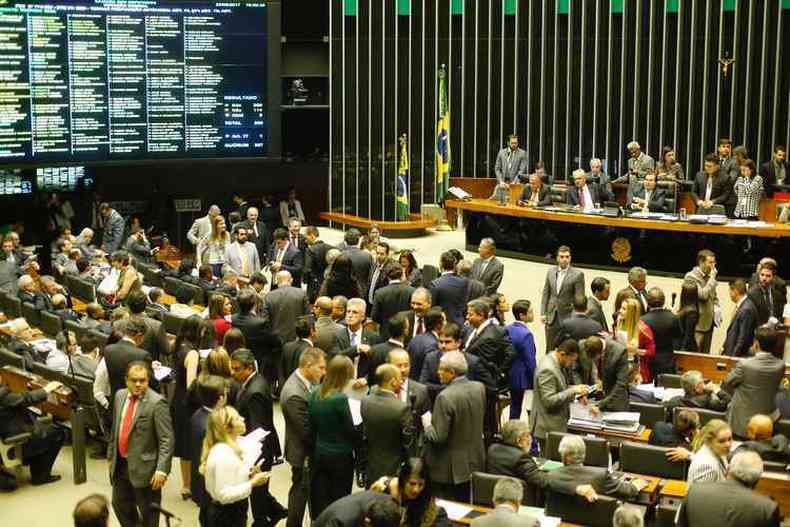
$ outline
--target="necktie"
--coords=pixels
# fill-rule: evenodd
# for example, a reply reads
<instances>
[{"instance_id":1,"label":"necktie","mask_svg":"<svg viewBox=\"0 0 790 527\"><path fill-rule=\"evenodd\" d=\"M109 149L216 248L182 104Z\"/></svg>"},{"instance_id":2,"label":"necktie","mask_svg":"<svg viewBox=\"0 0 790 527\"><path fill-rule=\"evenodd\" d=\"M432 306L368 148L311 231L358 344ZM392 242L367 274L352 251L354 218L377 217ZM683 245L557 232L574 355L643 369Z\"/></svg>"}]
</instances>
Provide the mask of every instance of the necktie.
<instances>
[{"instance_id":1,"label":"necktie","mask_svg":"<svg viewBox=\"0 0 790 527\"><path fill-rule=\"evenodd\" d=\"M650 197L652 192L650 191L646 191L645 196L645 202L644 206L645 210L649 209L649 207Z\"/></svg>"},{"instance_id":2,"label":"necktie","mask_svg":"<svg viewBox=\"0 0 790 527\"><path fill-rule=\"evenodd\" d=\"M372 303L374 300L374 294L376 289L376 285L381 271L381 266L377 266L374 271L371 280L369 291L369 301Z\"/></svg>"},{"instance_id":3,"label":"necktie","mask_svg":"<svg viewBox=\"0 0 790 527\"><path fill-rule=\"evenodd\" d=\"M586 200L584 191L584 187L579 192L579 202L582 209L586 209Z\"/></svg>"},{"instance_id":4,"label":"necktie","mask_svg":"<svg viewBox=\"0 0 790 527\"><path fill-rule=\"evenodd\" d=\"M706 201L710 201L712 193L713 179L712 177L708 177L708 179L706 189L705 199Z\"/></svg>"},{"instance_id":5,"label":"necktie","mask_svg":"<svg viewBox=\"0 0 790 527\"><path fill-rule=\"evenodd\" d=\"M357 345L357 333L355 332L351 332L350 335L350 346L352 347Z\"/></svg>"},{"instance_id":6,"label":"necktie","mask_svg":"<svg viewBox=\"0 0 790 527\"><path fill-rule=\"evenodd\" d=\"M298 249L298 239L296 236L292 236L291 238L291 242L294 247Z\"/></svg>"},{"instance_id":7,"label":"necktie","mask_svg":"<svg viewBox=\"0 0 790 527\"><path fill-rule=\"evenodd\" d=\"M424 327L422 317L416 317L415 332L415 336L418 335L422 334L424 331Z\"/></svg>"},{"instance_id":8,"label":"necktie","mask_svg":"<svg viewBox=\"0 0 790 527\"><path fill-rule=\"evenodd\" d=\"M284 250L280 249L277 254L276 261L276 262L281 263L283 258Z\"/></svg>"},{"instance_id":9,"label":"necktie","mask_svg":"<svg viewBox=\"0 0 790 527\"><path fill-rule=\"evenodd\" d=\"M121 456L126 459L128 451L128 438L138 398L134 396L129 396L129 398L125 413L123 417L118 442L118 450Z\"/></svg>"},{"instance_id":10,"label":"necktie","mask_svg":"<svg viewBox=\"0 0 790 527\"><path fill-rule=\"evenodd\" d=\"M771 316L773 316L773 307L772 296L770 288L765 288L764 291L764 296L766 304L769 306L769 311Z\"/></svg>"},{"instance_id":11,"label":"necktie","mask_svg":"<svg viewBox=\"0 0 790 527\"><path fill-rule=\"evenodd\" d=\"M253 227L256 238L258 237L258 233L257 224L254 224Z\"/></svg>"}]
</instances>

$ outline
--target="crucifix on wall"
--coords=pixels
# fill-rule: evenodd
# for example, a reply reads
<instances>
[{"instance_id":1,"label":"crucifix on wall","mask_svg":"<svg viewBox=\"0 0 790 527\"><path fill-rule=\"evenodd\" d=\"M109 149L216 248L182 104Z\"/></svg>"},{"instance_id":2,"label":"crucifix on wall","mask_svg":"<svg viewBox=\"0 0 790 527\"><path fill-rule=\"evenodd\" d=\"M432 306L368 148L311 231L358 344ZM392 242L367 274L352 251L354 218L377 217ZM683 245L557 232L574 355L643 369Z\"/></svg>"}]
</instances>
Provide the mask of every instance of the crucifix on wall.
<instances>
[{"instance_id":1,"label":"crucifix on wall","mask_svg":"<svg viewBox=\"0 0 790 527\"><path fill-rule=\"evenodd\" d=\"M725 57L717 59L719 64L720 64L722 73L725 78L728 76L729 66L735 63L735 59L730 57L729 56L728 52L725 52Z\"/></svg>"}]
</instances>

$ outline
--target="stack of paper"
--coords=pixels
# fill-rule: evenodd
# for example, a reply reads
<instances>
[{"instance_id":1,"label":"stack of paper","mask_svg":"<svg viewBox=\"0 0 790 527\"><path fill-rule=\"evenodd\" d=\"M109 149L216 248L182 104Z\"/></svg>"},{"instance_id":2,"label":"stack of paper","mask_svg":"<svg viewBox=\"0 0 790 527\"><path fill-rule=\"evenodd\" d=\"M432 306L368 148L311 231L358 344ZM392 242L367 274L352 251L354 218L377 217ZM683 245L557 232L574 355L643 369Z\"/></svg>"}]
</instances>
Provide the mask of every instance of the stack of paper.
<instances>
[{"instance_id":1,"label":"stack of paper","mask_svg":"<svg viewBox=\"0 0 790 527\"><path fill-rule=\"evenodd\" d=\"M262 450L262 442L270 432L257 427L257 429L247 434L247 435L238 437L237 442L242 451L242 458L245 463L246 464L251 466L257 462L260 457Z\"/></svg>"}]
</instances>

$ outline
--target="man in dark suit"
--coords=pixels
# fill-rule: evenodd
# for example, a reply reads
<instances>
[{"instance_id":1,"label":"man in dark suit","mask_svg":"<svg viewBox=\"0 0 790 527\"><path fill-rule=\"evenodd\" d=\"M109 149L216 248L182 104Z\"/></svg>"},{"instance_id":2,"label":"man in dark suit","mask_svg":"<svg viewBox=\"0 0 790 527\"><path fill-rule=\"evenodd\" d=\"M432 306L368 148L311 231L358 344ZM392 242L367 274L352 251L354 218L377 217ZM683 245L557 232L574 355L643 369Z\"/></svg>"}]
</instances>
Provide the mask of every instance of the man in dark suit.
<instances>
[{"instance_id":1,"label":"man in dark suit","mask_svg":"<svg viewBox=\"0 0 790 527\"><path fill-rule=\"evenodd\" d=\"M273 421L273 404L272 391L269 383L255 371L255 357L250 350L242 348L233 353L231 359L231 369L235 380L241 384L235 405L240 415L244 418L247 430L252 431L260 428L271 433L263 441L262 456L269 461L264 463L264 470L271 470L271 462L281 456L279 440ZM287 512L270 493L268 484L253 488L250 498L254 526L276 525L279 520L287 517Z\"/></svg>"},{"instance_id":2,"label":"man in dark suit","mask_svg":"<svg viewBox=\"0 0 790 527\"><path fill-rule=\"evenodd\" d=\"M628 272L628 286L622 290L618 292L616 298L620 296L624 291L629 290L633 293L636 299L640 304L640 313L643 314L647 312L647 296L646 287L647 273L645 269L640 267L631 267Z\"/></svg>"},{"instance_id":3,"label":"man in dark suit","mask_svg":"<svg viewBox=\"0 0 790 527\"><path fill-rule=\"evenodd\" d=\"M588 301L586 296L582 295L573 298L574 312L572 315L561 322L559 332L577 340L582 340L594 335L597 335L603 331L603 327L600 324L587 314L588 308Z\"/></svg>"},{"instance_id":4,"label":"man in dark suit","mask_svg":"<svg viewBox=\"0 0 790 527\"><path fill-rule=\"evenodd\" d=\"M544 184L539 176L533 174L529 176L529 184L525 185L519 198L517 204L521 206L537 207L550 206L552 203L550 191L548 186Z\"/></svg>"},{"instance_id":5,"label":"man in dark suit","mask_svg":"<svg viewBox=\"0 0 790 527\"><path fill-rule=\"evenodd\" d=\"M298 369L291 374L283 385L280 395L280 402L285 423L285 460L291 465L292 483L288 498L288 516L286 527L302 527L308 497L307 484L303 479L306 459L309 451L309 439L307 404L310 391L319 384L326 372L325 354L318 348L307 348L301 355Z\"/></svg>"},{"instance_id":6,"label":"man in dark suit","mask_svg":"<svg viewBox=\"0 0 790 527\"><path fill-rule=\"evenodd\" d=\"M781 145L776 145L773 150L772 159L762 165L761 170L765 190L768 197L772 197L777 190L777 185L790 185L790 164L788 166L786 148Z\"/></svg>"},{"instance_id":7,"label":"man in dark suit","mask_svg":"<svg viewBox=\"0 0 790 527\"><path fill-rule=\"evenodd\" d=\"M432 401L426 386L410 377L411 369L411 362L408 353L402 349L394 349L389 352L386 362L398 368L401 374L401 383L400 390L397 395L400 400L408 405L412 416L412 424L414 428L410 452L410 456L420 456L422 452L423 438L422 434L423 430L420 417L432 408Z\"/></svg>"},{"instance_id":8,"label":"man in dark suit","mask_svg":"<svg viewBox=\"0 0 790 527\"><path fill-rule=\"evenodd\" d=\"M510 184L519 182L526 177L528 169L528 160L526 152L519 147L519 139L517 135L511 134L508 138L508 145L498 152L495 163L495 174L498 182Z\"/></svg>"},{"instance_id":9,"label":"man in dark suit","mask_svg":"<svg viewBox=\"0 0 790 527\"><path fill-rule=\"evenodd\" d=\"M319 232L317 227L310 225L305 228L305 239L306 243L305 256L304 281L307 285L308 299L310 302L314 302L317 296L324 278L324 273L327 266L326 257L328 251L333 247L319 239Z\"/></svg>"},{"instance_id":10,"label":"man in dark suit","mask_svg":"<svg viewBox=\"0 0 790 527\"><path fill-rule=\"evenodd\" d=\"M786 282L777 276L778 267L775 260L771 258L762 258L758 266L758 271L752 277L748 294L758 311L758 325L762 325L770 321L776 323L783 320L783 313L784 307L787 302L787 293Z\"/></svg>"},{"instance_id":11,"label":"man in dark suit","mask_svg":"<svg viewBox=\"0 0 790 527\"><path fill-rule=\"evenodd\" d=\"M579 486L588 485L592 487L591 495L595 497L597 493L629 499L634 499L649 482L639 479L627 480L623 478L616 478L612 476L607 468L587 466L582 465L586 454L586 446L582 437L577 435L567 435L562 438L559 445L559 451L563 466L548 473L548 487L550 491L566 494L575 494L580 493Z\"/></svg>"},{"instance_id":12,"label":"man in dark suit","mask_svg":"<svg viewBox=\"0 0 790 527\"><path fill-rule=\"evenodd\" d=\"M411 297L415 289L406 282L401 281L402 272L399 266L391 266L385 271L390 282L385 286L380 288L374 293L373 305L370 318L379 324L380 330L382 337L389 337L385 334L384 323L397 313L408 310L410 306Z\"/></svg>"},{"instance_id":13,"label":"man in dark suit","mask_svg":"<svg viewBox=\"0 0 790 527\"><path fill-rule=\"evenodd\" d=\"M468 286L467 279L460 276L455 273L455 268L456 262L453 254L449 252L444 252L440 258L441 275L432 282L429 286L432 296L432 305L441 307L447 315L448 321L454 322L458 324L463 324Z\"/></svg>"},{"instance_id":14,"label":"man in dark suit","mask_svg":"<svg viewBox=\"0 0 790 527\"><path fill-rule=\"evenodd\" d=\"M271 272L276 273L282 270L288 271L291 275L293 280L292 285L297 288L301 288L301 281L304 265L304 258L302 252L293 247L290 243L288 233L285 229L279 228L274 231L274 242L269 251L269 263Z\"/></svg>"},{"instance_id":15,"label":"man in dark suit","mask_svg":"<svg viewBox=\"0 0 790 527\"><path fill-rule=\"evenodd\" d=\"M655 354L648 366L654 379L663 373L674 373L674 344L681 336L682 331L678 317L670 310L665 308L665 295L659 287L652 287L647 294L648 312L640 318L651 329L655 346Z\"/></svg>"},{"instance_id":16,"label":"man in dark suit","mask_svg":"<svg viewBox=\"0 0 790 527\"><path fill-rule=\"evenodd\" d=\"M425 422L426 454L426 461L435 494L440 497L460 501L469 501L469 483L472 472L483 470L485 454L483 440L483 425L486 402L486 391L484 385L466 379L467 365L462 353L450 352L443 355L439 364L439 377L446 388L438 394L429 424ZM464 419L457 419L458 415L463 415Z\"/></svg>"},{"instance_id":17,"label":"man in dark suit","mask_svg":"<svg viewBox=\"0 0 790 527\"><path fill-rule=\"evenodd\" d=\"M313 522L312 527L399 527L402 513L398 504L389 494L367 490L351 494L336 501L327 507Z\"/></svg>"},{"instance_id":18,"label":"man in dark suit","mask_svg":"<svg viewBox=\"0 0 790 527\"><path fill-rule=\"evenodd\" d=\"M145 311L148 304L145 293L141 290L137 290L130 292L127 298L127 306L131 314L129 319L137 319L141 321L145 324L146 328L145 334L140 345L141 348L149 352L153 360L158 360L169 355L170 350L166 332L161 322L152 318L145 316Z\"/></svg>"},{"instance_id":19,"label":"man in dark suit","mask_svg":"<svg viewBox=\"0 0 790 527\"><path fill-rule=\"evenodd\" d=\"M503 278L504 269L504 265L496 256L496 246L495 241L491 238L485 238L480 241L478 249L479 257L473 262L471 274L473 278L483 283L486 287L485 294L490 295L497 292Z\"/></svg>"},{"instance_id":20,"label":"man in dark suit","mask_svg":"<svg viewBox=\"0 0 790 527\"><path fill-rule=\"evenodd\" d=\"M670 417L672 423L662 422L656 422L653 426L653 431L649 439L649 445L669 447L678 450L686 450L691 448L691 443L700 426L700 421L699 414L692 410L680 410L674 417Z\"/></svg>"},{"instance_id":21,"label":"man in dark suit","mask_svg":"<svg viewBox=\"0 0 790 527\"><path fill-rule=\"evenodd\" d=\"M10 388L4 384L0 375L0 440L24 433L34 434L23 445L23 462L30 466L32 485L41 485L61 480L60 476L51 473L52 467L65 440L65 436L59 428L49 427L36 434L34 431L36 427L34 418L28 407L47 400L48 396L60 388L62 384L56 381L50 381L42 388L20 393L12 392ZM16 487L15 482L12 487Z\"/></svg>"},{"instance_id":22,"label":"man in dark suit","mask_svg":"<svg viewBox=\"0 0 790 527\"><path fill-rule=\"evenodd\" d=\"M354 362L355 370L354 390L361 391L366 391L371 358L371 347L383 341L379 335L364 328L366 306L364 300L357 298L349 300L346 307L346 327L337 332L334 350L330 355L330 359L337 354L349 357Z\"/></svg>"},{"instance_id":23,"label":"man in dark suit","mask_svg":"<svg viewBox=\"0 0 790 527\"><path fill-rule=\"evenodd\" d=\"M545 327L546 335L546 350L552 350L556 346L555 339L562 321L570 316L572 312L573 301L575 297L584 295L584 274L571 266L571 252L568 246L560 246L557 251L557 260L558 266L548 270L542 292L541 309L541 320Z\"/></svg>"},{"instance_id":24,"label":"man in dark suit","mask_svg":"<svg viewBox=\"0 0 790 527\"><path fill-rule=\"evenodd\" d=\"M681 505L677 519L678 527L691 527L701 525L714 525L718 527L734 527L753 526L778 527L782 519L777 503L768 497L758 494L753 490L758 483L763 471L763 463L758 453L745 451L736 454L731 460L726 481L702 483L691 485Z\"/></svg>"},{"instance_id":25,"label":"man in dark suit","mask_svg":"<svg viewBox=\"0 0 790 527\"><path fill-rule=\"evenodd\" d=\"M230 317L232 326L241 330L245 337L246 344L255 356L262 373L271 386L277 383L277 366L280 356L282 344L280 340L270 329L268 320L264 317L256 315L254 311L257 300L257 295L251 288L244 288L238 295L239 312Z\"/></svg>"},{"instance_id":26,"label":"man in dark suit","mask_svg":"<svg viewBox=\"0 0 790 527\"><path fill-rule=\"evenodd\" d=\"M343 326L332 319L333 302L331 298L327 297L318 297L313 306L313 314L315 318L315 337L313 341L316 347L328 354L333 354L334 347L336 342L336 334Z\"/></svg>"},{"instance_id":27,"label":"man in dark suit","mask_svg":"<svg viewBox=\"0 0 790 527\"><path fill-rule=\"evenodd\" d=\"M664 190L657 188L657 175L653 173L648 173L645 177L643 184L631 194L629 204L630 209L646 212L666 212L666 204L665 206L666 193Z\"/></svg>"},{"instance_id":28,"label":"man in dark suit","mask_svg":"<svg viewBox=\"0 0 790 527\"><path fill-rule=\"evenodd\" d=\"M628 354L624 345L612 339L596 335L589 337L583 341L584 349L592 362L597 363L599 357L602 357L602 370L600 374L603 390L603 398L594 405L591 410L595 413L599 410L610 411L627 411L629 403L629 375L631 366Z\"/></svg>"},{"instance_id":29,"label":"man in dark suit","mask_svg":"<svg viewBox=\"0 0 790 527\"><path fill-rule=\"evenodd\" d=\"M266 225L262 222L258 220L259 214L257 207L246 208L246 215L241 217L246 218L238 226L244 228L248 231L248 241L254 244L257 249L261 266L265 266L267 261L268 234Z\"/></svg>"},{"instance_id":30,"label":"man in dark suit","mask_svg":"<svg viewBox=\"0 0 790 527\"><path fill-rule=\"evenodd\" d=\"M366 299L368 303L369 312L373 310L375 293L384 287L389 283L389 271L394 267L399 269L399 265L391 259L389 244L385 242L381 242L376 245L376 257L370 271L370 279L366 291Z\"/></svg>"},{"instance_id":31,"label":"man in dark suit","mask_svg":"<svg viewBox=\"0 0 790 527\"><path fill-rule=\"evenodd\" d=\"M671 415L675 407L698 408L722 412L726 410L731 398L730 394L711 383L705 383L704 379L701 372L696 370L687 370L681 377L681 385L684 391L684 395L675 397L664 403L668 410L668 414Z\"/></svg>"},{"instance_id":32,"label":"man in dark suit","mask_svg":"<svg viewBox=\"0 0 790 527\"><path fill-rule=\"evenodd\" d=\"M763 460L777 462L787 464L790 460L790 442L786 436L781 434L773 435L773 420L769 416L761 414L756 414L750 418L747 427L747 441L743 442L736 450L736 452L742 449L751 450L758 453Z\"/></svg>"},{"instance_id":33,"label":"man in dark suit","mask_svg":"<svg viewBox=\"0 0 790 527\"><path fill-rule=\"evenodd\" d=\"M284 342L289 342L295 338L295 322L299 316L309 315L308 301L305 293L301 288L293 286L293 279L288 271L282 270L276 274L274 278L277 288L266 295L264 302L269 321L273 332Z\"/></svg>"},{"instance_id":34,"label":"man in dark suit","mask_svg":"<svg viewBox=\"0 0 790 527\"><path fill-rule=\"evenodd\" d=\"M758 314L757 309L751 299L747 296L746 285L742 279L737 279L729 284L730 298L735 306L735 312L728 328L722 354L732 356L743 357L748 355L754 339L754 333L757 326Z\"/></svg>"},{"instance_id":35,"label":"man in dark suit","mask_svg":"<svg viewBox=\"0 0 790 527\"><path fill-rule=\"evenodd\" d=\"M314 347L315 331L315 326L311 317L307 316L301 316L296 320L295 325L296 338L292 341L287 343L283 346L283 351L281 361L280 371L282 375L281 384L297 369L299 364L301 355L306 349Z\"/></svg>"},{"instance_id":36,"label":"man in dark suit","mask_svg":"<svg viewBox=\"0 0 790 527\"><path fill-rule=\"evenodd\" d=\"M433 351L438 350L439 346L439 335L444 325L444 315L441 309L437 307L431 307L425 314L423 318L425 329L423 333L412 338L408 345L407 349L413 365L412 378L419 379L420 373L426 356Z\"/></svg>"},{"instance_id":37,"label":"man in dark suit","mask_svg":"<svg viewBox=\"0 0 790 527\"><path fill-rule=\"evenodd\" d=\"M141 361L147 364L149 368L149 383L153 373L151 354L140 348L148 327L140 320L130 318L121 322L119 328L123 335L122 339L116 343L105 347L103 359L111 390L107 397L110 403L115 393L124 388L127 368L132 362ZM97 373L97 380L99 377L100 363Z\"/></svg>"},{"instance_id":38,"label":"man in dark suit","mask_svg":"<svg viewBox=\"0 0 790 527\"><path fill-rule=\"evenodd\" d=\"M358 247L361 234L357 229L352 228L345 232L344 239L347 247L343 250L343 254L347 254L351 261L353 270L359 283L365 288L369 286L371 270L373 263L373 259L371 255Z\"/></svg>"},{"instance_id":39,"label":"man in dark suit","mask_svg":"<svg viewBox=\"0 0 790 527\"><path fill-rule=\"evenodd\" d=\"M588 183L586 174L583 169L578 169L573 172L574 185L569 187L566 196L567 204L572 206L583 212L587 212L594 209L596 203L601 204L607 196L604 196L597 184Z\"/></svg>"},{"instance_id":40,"label":"man in dark suit","mask_svg":"<svg viewBox=\"0 0 790 527\"><path fill-rule=\"evenodd\" d=\"M532 446L532 437L529 431L529 424L519 419L511 419L502 426L502 442L493 443L488 447L486 472L493 474L515 477L525 482L533 500L537 497L536 489L544 489L547 484L547 472L541 471L533 457L529 453Z\"/></svg>"},{"instance_id":41,"label":"man in dark suit","mask_svg":"<svg viewBox=\"0 0 790 527\"><path fill-rule=\"evenodd\" d=\"M692 190L692 197L698 209L708 209L715 205L720 205L725 206L728 204L733 184L728 175L721 172L718 157L714 154L709 154L705 156L704 167L704 171L698 173L695 178Z\"/></svg>"},{"instance_id":42,"label":"man in dark suit","mask_svg":"<svg viewBox=\"0 0 790 527\"><path fill-rule=\"evenodd\" d=\"M305 236L301 234L302 221L296 217L291 217L288 221L289 244L302 253L304 258L306 251L308 244Z\"/></svg>"},{"instance_id":43,"label":"man in dark suit","mask_svg":"<svg viewBox=\"0 0 790 527\"><path fill-rule=\"evenodd\" d=\"M375 370L375 382L379 387L362 400L361 413L363 421L367 460L366 471L366 480L369 484L375 482L381 477L397 474L401 463L407 458L413 436L412 416L409 405L399 399L398 394L401 389L401 374L398 368L390 364L382 364Z\"/></svg>"},{"instance_id":44,"label":"man in dark suit","mask_svg":"<svg viewBox=\"0 0 790 527\"><path fill-rule=\"evenodd\" d=\"M47 310L52 306L47 303L47 298L43 293L36 291L35 284L30 275L24 274L18 280L18 287L17 296L22 303L29 303L35 306L36 310L41 311Z\"/></svg>"},{"instance_id":45,"label":"man in dark suit","mask_svg":"<svg viewBox=\"0 0 790 527\"><path fill-rule=\"evenodd\" d=\"M112 502L115 513L122 527L157 527L159 523L159 510L152 507L161 503L161 490L164 486L170 471L174 445L173 425L167 400L149 388L149 366L143 362L135 361L129 364L125 374L126 388L118 391L114 397L112 432L108 448L109 475L112 488Z\"/></svg>"},{"instance_id":46,"label":"man in dark suit","mask_svg":"<svg viewBox=\"0 0 790 527\"><path fill-rule=\"evenodd\" d=\"M611 290L611 285L609 280L603 277L595 277L591 283L591 288L592 296L588 296L588 306L587 313L589 317L598 322L602 327L604 331L609 332L609 328L606 317L604 313L602 303L609 299Z\"/></svg>"},{"instance_id":47,"label":"man in dark suit","mask_svg":"<svg viewBox=\"0 0 790 527\"><path fill-rule=\"evenodd\" d=\"M398 313L385 322L386 332L389 336L388 340L371 346L368 356L368 386L374 386L376 379L376 372L378 367L386 362L389 352L395 349L404 349L404 336L409 332L408 321L404 313Z\"/></svg>"}]
</instances>

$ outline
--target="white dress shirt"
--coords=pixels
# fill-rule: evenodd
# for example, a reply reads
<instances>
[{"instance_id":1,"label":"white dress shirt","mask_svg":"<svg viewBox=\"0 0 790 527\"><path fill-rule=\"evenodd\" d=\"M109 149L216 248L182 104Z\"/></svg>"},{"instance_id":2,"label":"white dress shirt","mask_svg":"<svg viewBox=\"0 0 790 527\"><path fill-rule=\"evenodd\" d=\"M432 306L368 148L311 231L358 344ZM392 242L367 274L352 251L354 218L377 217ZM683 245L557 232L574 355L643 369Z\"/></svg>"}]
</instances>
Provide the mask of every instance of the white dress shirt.
<instances>
[{"instance_id":1,"label":"white dress shirt","mask_svg":"<svg viewBox=\"0 0 790 527\"><path fill-rule=\"evenodd\" d=\"M105 409L109 409L109 402L108 398L111 393L111 387L106 363L104 357L100 361L96 370L93 386L93 391L94 399Z\"/></svg>"},{"instance_id":2,"label":"white dress shirt","mask_svg":"<svg viewBox=\"0 0 790 527\"><path fill-rule=\"evenodd\" d=\"M252 487L249 476L251 467L243 462L239 455L226 443L218 443L212 446L206 461L205 486L207 493L218 503L227 505L247 499L251 493Z\"/></svg>"},{"instance_id":3,"label":"white dress shirt","mask_svg":"<svg viewBox=\"0 0 790 527\"><path fill-rule=\"evenodd\" d=\"M568 268L563 269L558 267L558 270L556 280L556 292L558 295L561 290L564 280L568 270Z\"/></svg>"},{"instance_id":4,"label":"white dress shirt","mask_svg":"<svg viewBox=\"0 0 790 527\"><path fill-rule=\"evenodd\" d=\"M583 199L584 203L583 210L586 212L594 209L594 205L588 185L585 185L582 189L581 193L583 194Z\"/></svg>"}]
</instances>

